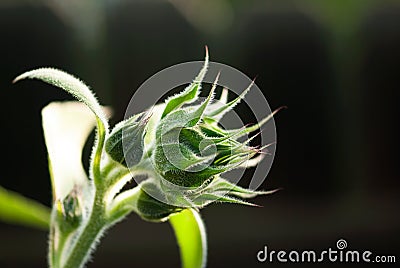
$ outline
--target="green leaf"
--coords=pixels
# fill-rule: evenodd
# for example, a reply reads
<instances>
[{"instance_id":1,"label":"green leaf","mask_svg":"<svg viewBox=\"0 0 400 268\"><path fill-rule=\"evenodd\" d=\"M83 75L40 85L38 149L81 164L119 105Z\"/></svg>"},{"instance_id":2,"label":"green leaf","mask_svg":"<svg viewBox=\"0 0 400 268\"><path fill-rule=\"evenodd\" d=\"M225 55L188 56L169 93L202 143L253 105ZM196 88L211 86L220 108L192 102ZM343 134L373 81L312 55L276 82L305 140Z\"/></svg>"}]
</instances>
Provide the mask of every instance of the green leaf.
<instances>
[{"instance_id":1,"label":"green leaf","mask_svg":"<svg viewBox=\"0 0 400 268\"><path fill-rule=\"evenodd\" d=\"M227 88L223 88L219 99L219 103L224 104L226 104L228 99L228 94L229 92Z\"/></svg>"},{"instance_id":2,"label":"green leaf","mask_svg":"<svg viewBox=\"0 0 400 268\"><path fill-rule=\"evenodd\" d=\"M172 214L181 211L181 208L164 203L159 201L148 194L142 190L138 198L137 203L136 213L143 219L148 221L161 222L166 220Z\"/></svg>"},{"instance_id":3,"label":"green leaf","mask_svg":"<svg viewBox=\"0 0 400 268\"><path fill-rule=\"evenodd\" d=\"M197 76L194 80L185 90L178 94L171 97L166 100L166 105L164 111L162 115L162 118L174 110L175 110L179 108L183 105L187 103L190 103L196 100L198 96L201 85L202 80L203 80L208 68L209 59L208 50L206 46L206 54L204 64L202 68Z\"/></svg>"},{"instance_id":4,"label":"green leaf","mask_svg":"<svg viewBox=\"0 0 400 268\"><path fill-rule=\"evenodd\" d=\"M245 96L250 90L253 85L254 85L254 80L246 89L246 90L241 93L237 98L229 102L222 105L214 110L211 111L207 113L206 114L207 117L210 117L217 121L219 121L223 116L225 114L235 107ZM223 100L227 98L228 97L223 95L227 95L225 88L222 94L221 93Z\"/></svg>"},{"instance_id":5,"label":"green leaf","mask_svg":"<svg viewBox=\"0 0 400 268\"><path fill-rule=\"evenodd\" d=\"M228 203L239 204L249 206L253 206L257 207L258 205L230 196L221 194L219 193L204 193L201 195L193 201L197 206L202 207L209 204L209 203L214 202Z\"/></svg>"},{"instance_id":6,"label":"green leaf","mask_svg":"<svg viewBox=\"0 0 400 268\"><path fill-rule=\"evenodd\" d=\"M157 138L158 138L174 128L190 127L194 126L199 123L203 116L207 106L210 102L212 100L219 76L218 74L208 96L200 105L188 107L175 111L169 114L164 118L163 118L157 131Z\"/></svg>"},{"instance_id":7,"label":"green leaf","mask_svg":"<svg viewBox=\"0 0 400 268\"><path fill-rule=\"evenodd\" d=\"M174 230L180 250L182 265L183 268L198 268L205 267L206 263L207 247L206 235L205 230L204 224L198 212L192 209L186 209L181 212L170 216L170 222Z\"/></svg>"},{"instance_id":8,"label":"green leaf","mask_svg":"<svg viewBox=\"0 0 400 268\"><path fill-rule=\"evenodd\" d=\"M117 124L111 132L108 138L105 143L105 150L111 157L115 161L125 166L130 168L135 165L139 163L142 158L143 153L144 149L144 141L145 129L148 118L143 117L143 114L138 114L127 119Z\"/></svg>"},{"instance_id":9,"label":"green leaf","mask_svg":"<svg viewBox=\"0 0 400 268\"><path fill-rule=\"evenodd\" d=\"M244 136L249 133L250 133L259 129L266 123L273 118L274 115L282 109L287 108L286 106L282 106L275 110L273 112L263 119L258 123L251 126L239 129L237 129L229 130L229 133L234 133L236 139L240 139L239 138Z\"/></svg>"},{"instance_id":10,"label":"green leaf","mask_svg":"<svg viewBox=\"0 0 400 268\"><path fill-rule=\"evenodd\" d=\"M26 198L19 194L5 189L0 186L0 220L10 223L23 225L37 228L45 230L49 228L50 216L50 209L41 204L36 201Z\"/></svg>"},{"instance_id":11,"label":"green leaf","mask_svg":"<svg viewBox=\"0 0 400 268\"><path fill-rule=\"evenodd\" d=\"M251 198L255 197L259 195L264 195L271 194L279 190L279 189L272 190L268 191L257 191L249 189L244 188L234 184L225 179L218 177L213 180L208 187L208 188L213 189L210 191L215 192L219 192L224 194L225 195L234 196L242 198Z\"/></svg>"},{"instance_id":12,"label":"green leaf","mask_svg":"<svg viewBox=\"0 0 400 268\"><path fill-rule=\"evenodd\" d=\"M198 89L200 88L200 84L198 83L192 83L182 92L178 94L173 96L170 98L166 100L166 106L162 116L162 118L174 110L180 108L183 104L188 103L189 103L196 100L198 96Z\"/></svg>"},{"instance_id":13,"label":"green leaf","mask_svg":"<svg viewBox=\"0 0 400 268\"><path fill-rule=\"evenodd\" d=\"M105 129L108 129L108 124L107 117L97 100L93 93L88 86L84 84L81 80L63 71L52 68L41 68L26 72L20 75L14 79L13 83L17 82L24 79L37 79L62 89L74 96L75 98L84 103L89 107L102 123Z\"/></svg>"},{"instance_id":14,"label":"green leaf","mask_svg":"<svg viewBox=\"0 0 400 268\"><path fill-rule=\"evenodd\" d=\"M40 68L38 69L26 72L14 79L14 83L24 79L37 79L60 88L71 94L80 101L87 105L96 116L97 122L97 136L91 158L91 172L90 174L92 179L94 179L95 183L99 183L100 173L100 163L105 137L108 133L108 123L106 114L98 102L92 91L79 79L63 71L51 68Z\"/></svg>"},{"instance_id":15,"label":"green leaf","mask_svg":"<svg viewBox=\"0 0 400 268\"><path fill-rule=\"evenodd\" d=\"M232 183L216 175L204 188L193 194L190 198L193 204L197 207L201 208L215 201L223 203L232 203L245 205L250 206L259 206L241 199L257 197L259 195L264 195L271 194L279 190L279 189L268 191L257 191L243 188Z\"/></svg>"}]
</instances>

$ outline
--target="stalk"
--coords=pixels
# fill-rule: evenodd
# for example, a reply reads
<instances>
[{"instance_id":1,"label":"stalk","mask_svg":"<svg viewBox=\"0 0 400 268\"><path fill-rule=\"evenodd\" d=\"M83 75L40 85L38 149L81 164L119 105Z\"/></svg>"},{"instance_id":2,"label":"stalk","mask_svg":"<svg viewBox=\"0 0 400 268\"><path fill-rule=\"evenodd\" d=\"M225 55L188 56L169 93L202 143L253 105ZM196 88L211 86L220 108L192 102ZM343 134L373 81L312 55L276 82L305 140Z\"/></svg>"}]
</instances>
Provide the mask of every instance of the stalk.
<instances>
[{"instance_id":1,"label":"stalk","mask_svg":"<svg viewBox=\"0 0 400 268\"><path fill-rule=\"evenodd\" d=\"M63 267L64 268L74 268L83 267L88 260L92 251L93 251L101 235L106 228L105 216L104 213L103 196L102 192L96 194L95 201L94 199L93 209L85 227L83 228L74 244L74 246L71 251Z\"/></svg>"}]
</instances>

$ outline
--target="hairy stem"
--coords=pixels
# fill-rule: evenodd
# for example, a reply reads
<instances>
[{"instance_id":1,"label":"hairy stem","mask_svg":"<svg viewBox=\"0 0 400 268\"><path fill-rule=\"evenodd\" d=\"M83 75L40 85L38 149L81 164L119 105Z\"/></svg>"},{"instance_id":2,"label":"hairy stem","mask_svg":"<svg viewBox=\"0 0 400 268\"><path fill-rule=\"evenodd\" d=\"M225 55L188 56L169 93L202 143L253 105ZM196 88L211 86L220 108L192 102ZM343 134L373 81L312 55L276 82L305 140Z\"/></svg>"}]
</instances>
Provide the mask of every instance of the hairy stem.
<instances>
[{"instance_id":1,"label":"hairy stem","mask_svg":"<svg viewBox=\"0 0 400 268\"><path fill-rule=\"evenodd\" d=\"M104 213L104 208L102 200L102 194L98 194L100 195L96 195L92 212L85 226L80 233L80 234L74 244L74 246L65 263L62 268L76 268L83 267L88 260L92 251L93 251L101 235L105 229L106 225Z\"/></svg>"},{"instance_id":2,"label":"hairy stem","mask_svg":"<svg viewBox=\"0 0 400 268\"><path fill-rule=\"evenodd\" d=\"M56 230L54 226L51 231L50 236L53 239L50 239L50 246L49 257L50 267L56 268L60 268L61 266L62 254L64 249L65 243L68 237L68 235L62 234L61 235L60 230ZM57 244L54 238L57 237Z\"/></svg>"}]
</instances>

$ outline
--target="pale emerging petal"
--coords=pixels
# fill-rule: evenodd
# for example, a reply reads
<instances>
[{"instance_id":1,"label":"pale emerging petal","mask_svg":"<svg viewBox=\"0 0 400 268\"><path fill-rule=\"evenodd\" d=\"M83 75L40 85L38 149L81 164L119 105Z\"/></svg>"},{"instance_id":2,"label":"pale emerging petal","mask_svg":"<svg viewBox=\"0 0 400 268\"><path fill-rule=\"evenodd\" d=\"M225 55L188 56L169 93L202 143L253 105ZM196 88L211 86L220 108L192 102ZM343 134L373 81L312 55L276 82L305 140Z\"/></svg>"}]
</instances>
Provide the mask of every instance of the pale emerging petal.
<instances>
[{"instance_id":1,"label":"pale emerging petal","mask_svg":"<svg viewBox=\"0 0 400 268\"><path fill-rule=\"evenodd\" d=\"M81 160L82 156L82 150L89 135L96 124L96 119L94 114L85 104L74 101L69 102L53 102L46 106L42 111L42 121L46 145L49 157L49 163L51 171L53 194L54 200L61 200L72 190L74 186L84 186L88 181L86 172L84 171Z\"/></svg>"}]
</instances>

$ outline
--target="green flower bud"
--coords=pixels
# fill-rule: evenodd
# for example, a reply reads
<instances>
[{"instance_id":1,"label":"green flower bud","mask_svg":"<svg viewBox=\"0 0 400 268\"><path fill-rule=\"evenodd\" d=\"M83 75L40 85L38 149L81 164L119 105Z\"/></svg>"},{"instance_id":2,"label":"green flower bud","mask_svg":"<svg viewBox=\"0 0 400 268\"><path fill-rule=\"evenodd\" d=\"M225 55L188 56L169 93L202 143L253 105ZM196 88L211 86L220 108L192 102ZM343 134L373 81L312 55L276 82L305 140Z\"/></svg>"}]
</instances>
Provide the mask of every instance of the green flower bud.
<instances>
[{"instance_id":1,"label":"green flower bud","mask_svg":"<svg viewBox=\"0 0 400 268\"><path fill-rule=\"evenodd\" d=\"M62 231L66 233L75 229L78 227L82 219L82 208L80 198L80 191L76 185L69 194L62 200L56 200L57 215L65 224L60 225L63 229Z\"/></svg>"},{"instance_id":2,"label":"green flower bud","mask_svg":"<svg viewBox=\"0 0 400 268\"><path fill-rule=\"evenodd\" d=\"M165 103L152 107L152 115L145 120L141 114L133 117L117 125L106 142L106 152L116 161L129 168L139 165L132 169L131 175L135 179L143 174L145 179L137 182L141 192L133 207L142 218L153 221L161 221L184 208L201 208L214 201L253 205L240 199L252 197L258 194L264 194L269 192L254 191L242 188L222 178L221 174L236 168L247 166L247 160L251 159L253 163L257 163L262 158L252 158L262 150L248 145L255 136L244 141L238 140L251 132L258 130L261 126L271 118L273 114L255 125L233 130L227 130L218 124L221 118L237 104L251 88L253 83L236 98L228 103L227 99L228 91L223 88L219 102L213 102L218 76L214 83L207 98L199 104L194 102L198 100L202 80L206 72L208 60L205 64L199 74L185 90L178 94L168 98Z\"/></svg>"}]
</instances>

